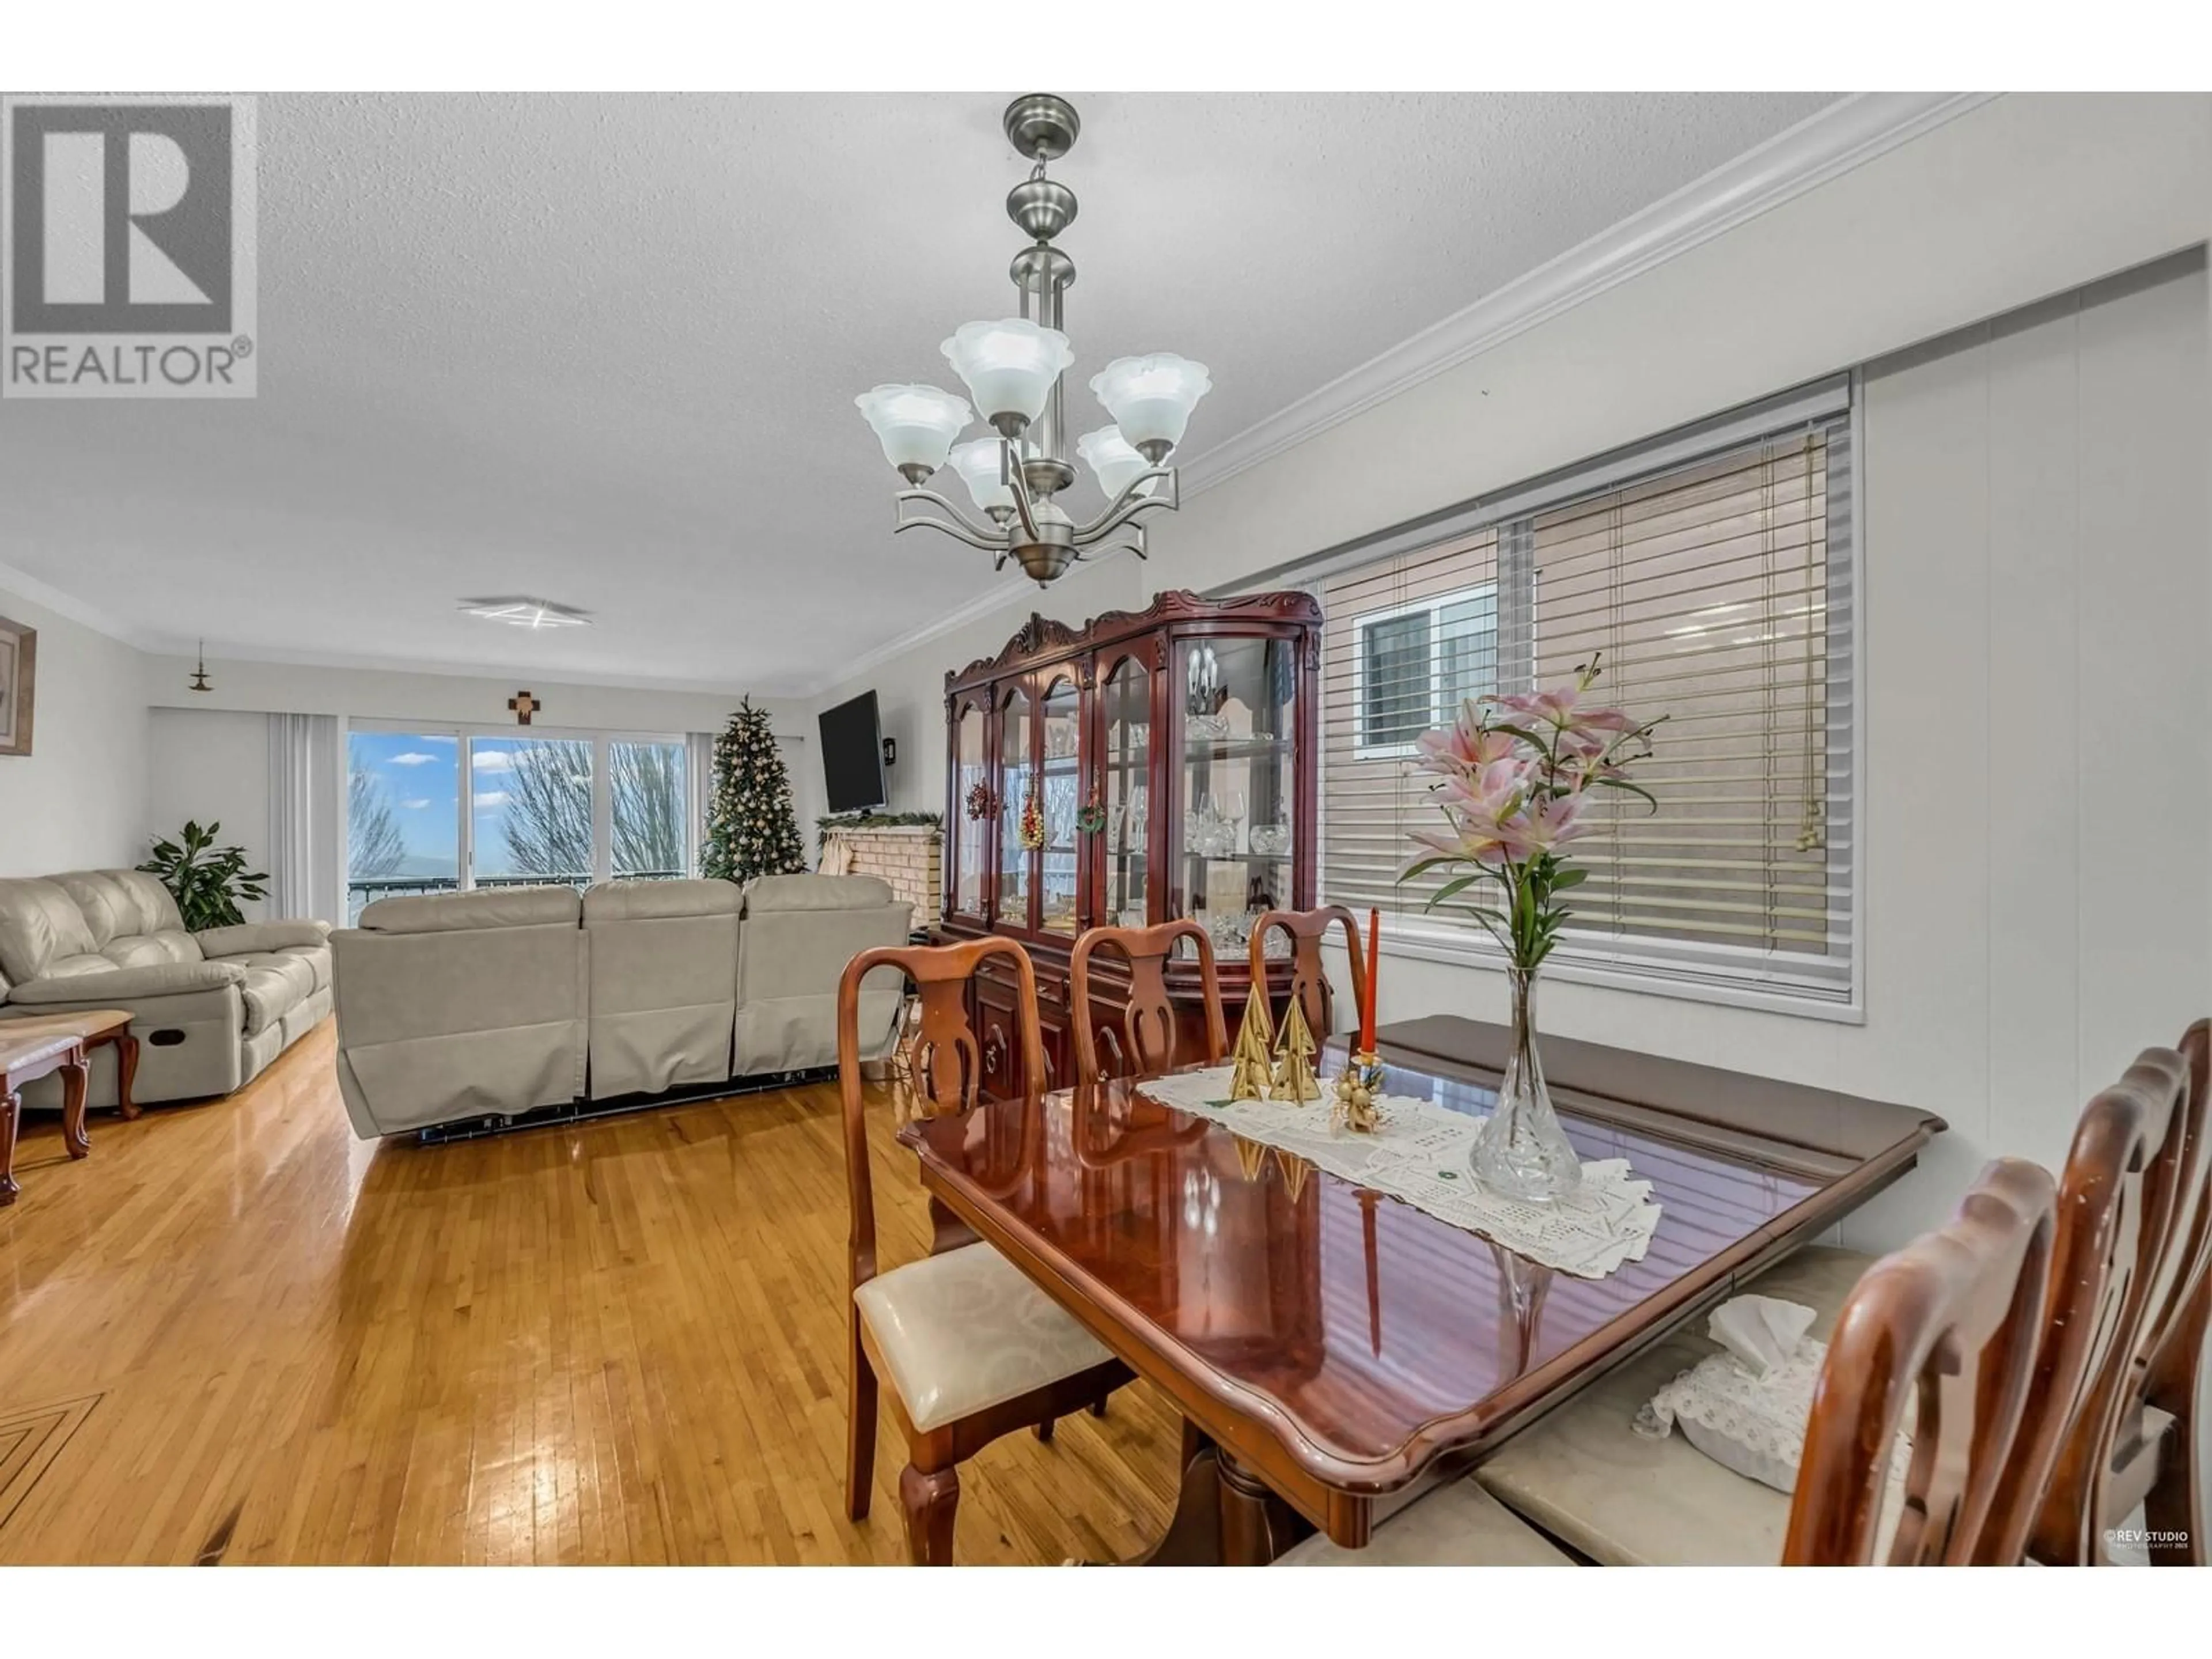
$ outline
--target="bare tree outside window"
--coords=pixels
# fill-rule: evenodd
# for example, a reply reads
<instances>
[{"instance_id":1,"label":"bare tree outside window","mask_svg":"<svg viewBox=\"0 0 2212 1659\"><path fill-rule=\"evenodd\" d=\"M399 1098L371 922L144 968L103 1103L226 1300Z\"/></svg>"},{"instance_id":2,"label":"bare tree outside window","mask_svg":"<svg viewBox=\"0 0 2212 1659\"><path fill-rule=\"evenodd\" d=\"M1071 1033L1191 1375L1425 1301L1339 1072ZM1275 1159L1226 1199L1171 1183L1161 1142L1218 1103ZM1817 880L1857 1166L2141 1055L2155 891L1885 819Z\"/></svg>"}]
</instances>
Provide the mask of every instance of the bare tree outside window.
<instances>
[{"instance_id":1,"label":"bare tree outside window","mask_svg":"<svg viewBox=\"0 0 2212 1659\"><path fill-rule=\"evenodd\" d=\"M356 770L349 774L348 793L349 817L348 847L351 880L370 880L390 876L398 870L407 851L388 794L380 780L369 771Z\"/></svg>"},{"instance_id":2,"label":"bare tree outside window","mask_svg":"<svg viewBox=\"0 0 2212 1659\"><path fill-rule=\"evenodd\" d=\"M610 745L614 842L611 871L617 876L666 876L687 873L685 823L688 810L684 748L682 744L617 741Z\"/></svg>"},{"instance_id":3,"label":"bare tree outside window","mask_svg":"<svg viewBox=\"0 0 2212 1659\"><path fill-rule=\"evenodd\" d=\"M592 744L578 739L538 739L513 749L511 768L498 779L504 795L499 822L511 871L519 875L586 878L593 870ZM616 876L680 875L687 871L684 757L682 744L617 741L608 745L614 837L609 868Z\"/></svg>"},{"instance_id":4,"label":"bare tree outside window","mask_svg":"<svg viewBox=\"0 0 2212 1659\"><path fill-rule=\"evenodd\" d=\"M540 739L513 746L510 766L501 775L500 827L514 874L588 879L594 868L592 854L592 744L586 740Z\"/></svg>"}]
</instances>

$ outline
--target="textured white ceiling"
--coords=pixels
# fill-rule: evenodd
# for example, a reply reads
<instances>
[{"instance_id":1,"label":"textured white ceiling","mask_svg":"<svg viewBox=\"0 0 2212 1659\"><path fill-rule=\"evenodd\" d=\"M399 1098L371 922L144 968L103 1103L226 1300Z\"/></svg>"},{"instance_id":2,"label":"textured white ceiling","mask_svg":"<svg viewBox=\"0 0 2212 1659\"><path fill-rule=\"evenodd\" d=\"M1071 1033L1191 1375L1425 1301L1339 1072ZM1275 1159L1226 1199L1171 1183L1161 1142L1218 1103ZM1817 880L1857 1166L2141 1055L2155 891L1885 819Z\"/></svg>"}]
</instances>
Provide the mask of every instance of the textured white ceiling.
<instances>
[{"instance_id":1,"label":"textured white ceiling","mask_svg":"<svg viewBox=\"0 0 2212 1659\"><path fill-rule=\"evenodd\" d=\"M1024 170L998 129L1002 94L850 96L275 95L260 102L259 397L252 401L0 403L0 559L107 612L144 639L308 659L321 655L776 690L811 690L854 658L1019 576L927 532L890 538L892 475L849 399L880 380L952 380L935 347L956 324L1013 310L1005 266L1020 242L1001 202ZM1215 381L1184 448L1194 456L1815 111L1827 94L1081 95L1082 141L1053 171L1079 192L1080 216L1062 240L1080 272L1068 302L1076 430L1100 419L1085 383L1112 356L1164 348L1207 362ZM595 612L597 628L526 635L457 617L460 597L526 592Z\"/></svg>"}]
</instances>

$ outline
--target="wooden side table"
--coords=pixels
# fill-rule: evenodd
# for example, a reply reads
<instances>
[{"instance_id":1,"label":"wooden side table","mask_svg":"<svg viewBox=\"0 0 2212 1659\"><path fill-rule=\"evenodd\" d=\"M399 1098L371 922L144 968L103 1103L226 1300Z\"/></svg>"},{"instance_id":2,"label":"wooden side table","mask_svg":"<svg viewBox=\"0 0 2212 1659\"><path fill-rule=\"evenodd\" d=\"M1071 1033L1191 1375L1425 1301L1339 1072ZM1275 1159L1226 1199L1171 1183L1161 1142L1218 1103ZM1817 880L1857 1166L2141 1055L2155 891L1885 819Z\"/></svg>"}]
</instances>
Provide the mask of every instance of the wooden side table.
<instances>
[{"instance_id":1,"label":"wooden side table","mask_svg":"<svg viewBox=\"0 0 2212 1659\"><path fill-rule=\"evenodd\" d=\"M63 1075L64 1090L64 1128L65 1144L72 1159L85 1157L89 1148L84 1125L89 1074L83 1038L64 1033L37 1036L0 1035L0 1206L12 1205L20 1189L13 1173L13 1161L21 1117L21 1085L58 1072Z\"/></svg>"},{"instance_id":2,"label":"wooden side table","mask_svg":"<svg viewBox=\"0 0 2212 1659\"><path fill-rule=\"evenodd\" d=\"M139 1052L138 1040L129 1031L132 1016L126 1010L106 1009L0 1020L0 1042L23 1036L76 1036L89 1051L106 1044L117 1049L118 1108L125 1121L137 1119L141 1110L131 1097Z\"/></svg>"}]
</instances>

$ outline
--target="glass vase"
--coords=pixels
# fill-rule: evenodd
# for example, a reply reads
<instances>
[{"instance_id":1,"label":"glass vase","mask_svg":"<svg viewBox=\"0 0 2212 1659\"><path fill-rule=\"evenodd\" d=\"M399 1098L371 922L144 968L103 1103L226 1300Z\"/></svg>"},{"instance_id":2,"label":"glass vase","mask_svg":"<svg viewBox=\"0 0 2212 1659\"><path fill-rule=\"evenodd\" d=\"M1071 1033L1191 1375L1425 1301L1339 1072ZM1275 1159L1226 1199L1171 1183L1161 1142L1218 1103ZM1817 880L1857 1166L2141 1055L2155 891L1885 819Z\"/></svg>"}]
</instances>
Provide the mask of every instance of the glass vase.
<instances>
[{"instance_id":1,"label":"glass vase","mask_svg":"<svg viewBox=\"0 0 2212 1659\"><path fill-rule=\"evenodd\" d=\"M1476 1179L1502 1194L1532 1203L1548 1203L1573 1190L1581 1182L1581 1164L1552 1107L1537 1051L1534 1023L1534 973L1510 969L1512 1003L1511 1041L1494 1111L1478 1133L1469 1159Z\"/></svg>"}]
</instances>

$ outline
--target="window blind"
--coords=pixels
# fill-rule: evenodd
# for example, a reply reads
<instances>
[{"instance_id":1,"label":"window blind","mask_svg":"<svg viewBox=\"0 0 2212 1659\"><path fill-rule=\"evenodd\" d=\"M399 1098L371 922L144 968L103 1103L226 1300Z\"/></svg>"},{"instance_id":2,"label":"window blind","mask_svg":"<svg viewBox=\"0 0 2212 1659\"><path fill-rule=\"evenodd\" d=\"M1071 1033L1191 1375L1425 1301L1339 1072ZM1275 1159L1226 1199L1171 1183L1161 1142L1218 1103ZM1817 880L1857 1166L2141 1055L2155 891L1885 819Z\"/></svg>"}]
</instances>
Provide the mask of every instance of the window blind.
<instances>
[{"instance_id":1,"label":"window blind","mask_svg":"<svg viewBox=\"0 0 2212 1659\"><path fill-rule=\"evenodd\" d=\"M1622 791L1597 794L1595 832L1574 846L1589 878L1574 895L1572 934L1553 961L1647 981L1729 985L1827 1003L1850 1000L1852 939L1850 427L1844 407L1685 457L1680 439L1662 441L1666 464L1638 476L1617 457L1513 496L1495 521L1330 577L1319 586L1324 605L1322 888L1329 901L1383 908L1407 932L1455 932L1478 953L1487 939L1466 918L1424 908L1445 872L1401 886L1395 877L1413 855L1410 830L1442 826L1408 730L1448 720L1460 696L1557 683L1601 653L1601 695L1644 717L1668 716L1636 778L1657 798L1657 811Z\"/></svg>"}]
</instances>

